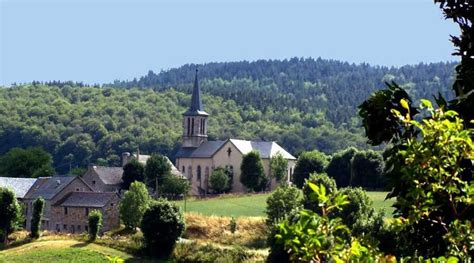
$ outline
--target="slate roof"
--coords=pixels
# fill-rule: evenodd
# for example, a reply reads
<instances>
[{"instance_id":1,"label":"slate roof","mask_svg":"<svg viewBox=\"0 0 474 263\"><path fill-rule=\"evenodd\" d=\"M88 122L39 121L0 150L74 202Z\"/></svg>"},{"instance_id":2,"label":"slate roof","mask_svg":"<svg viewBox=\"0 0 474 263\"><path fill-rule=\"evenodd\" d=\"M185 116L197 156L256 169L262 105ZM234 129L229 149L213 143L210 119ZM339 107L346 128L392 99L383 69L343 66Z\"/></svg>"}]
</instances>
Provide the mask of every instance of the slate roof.
<instances>
[{"instance_id":1,"label":"slate roof","mask_svg":"<svg viewBox=\"0 0 474 263\"><path fill-rule=\"evenodd\" d=\"M292 160L297 159L289 153L280 146L275 142L256 141L252 141L233 139L228 139L242 154L246 154L253 150L260 152L260 157L264 159L269 158L279 152L283 155L284 158ZM184 147L180 148L175 158L210 158L228 141L207 141L202 143L199 147L195 148L186 148Z\"/></svg>"},{"instance_id":2,"label":"slate roof","mask_svg":"<svg viewBox=\"0 0 474 263\"><path fill-rule=\"evenodd\" d=\"M34 199L41 197L47 200L49 200L53 198L61 191L70 183L78 177L74 176L55 176L53 177L42 177L38 178L26 195L25 198L29 198Z\"/></svg>"},{"instance_id":3,"label":"slate roof","mask_svg":"<svg viewBox=\"0 0 474 263\"><path fill-rule=\"evenodd\" d=\"M201 98L201 94L200 89L198 83L198 71L196 68L196 72L194 84L190 108L183 114L187 116L202 115L207 115L209 114L204 111L204 109Z\"/></svg>"},{"instance_id":4,"label":"slate roof","mask_svg":"<svg viewBox=\"0 0 474 263\"><path fill-rule=\"evenodd\" d=\"M4 177L0 177L0 187L3 187L11 189L15 194L17 198L23 198L36 181L38 179L34 178L18 178Z\"/></svg>"},{"instance_id":5,"label":"slate roof","mask_svg":"<svg viewBox=\"0 0 474 263\"><path fill-rule=\"evenodd\" d=\"M271 157L275 155L279 152L283 155L284 158L292 160L297 159L289 153L275 142L256 141L252 141L233 139L229 139L242 154L246 154L253 150L259 152L261 158L266 159Z\"/></svg>"},{"instance_id":6,"label":"slate roof","mask_svg":"<svg viewBox=\"0 0 474 263\"><path fill-rule=\"evenodd\" d=\"M72 192L66 196L66 197L56 204L60 206L77 207L94 207L99 208L103 207L113 198L116 193L110 192Z\"/></svg>"},{"instance_id":7,"label":"slate roof","mask_svg":"<svg viewBox=\"0 0 474 263\"><path fill-rule=\"evenodd\" d=\"M104 184L111 185L118 185L122 183L123 168L121 167L114 167L96 166L92 166L92 167L95 172L104 183Z\"/></svg>"},{"instance_id":8,"label":"slate roof","mask_svg":"<svg viewBox=\"0 0 474 263\"><path fill-rule=\"evenodd\" d=\"M183 147L179 149L176 155L176 158L209 158L211 157L224 145L226 141L204 141L199 147L195 148L189 148Z\"/></svg>"}]
</instances>

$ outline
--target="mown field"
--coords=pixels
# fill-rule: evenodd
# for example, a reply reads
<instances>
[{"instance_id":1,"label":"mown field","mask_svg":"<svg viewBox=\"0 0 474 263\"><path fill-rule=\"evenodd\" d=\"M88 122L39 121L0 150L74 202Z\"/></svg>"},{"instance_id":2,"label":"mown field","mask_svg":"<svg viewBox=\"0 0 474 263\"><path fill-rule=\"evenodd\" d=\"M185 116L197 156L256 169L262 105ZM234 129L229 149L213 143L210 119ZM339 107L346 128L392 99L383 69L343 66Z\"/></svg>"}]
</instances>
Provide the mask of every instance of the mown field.
<instances>
[{"instance_id":1,"label":"mown field","mask_svg":"<svg viewBox=\"0 0 474 263\"><path fill-rule=\"evenodd\" d=\"M209 199L196 199L174 202L187 212L199 213L204 215L244 217L261 217L265 216L266 199L270 194L256 194L252 195L242 195L238 196L230 195ZM374 204L373 204L376 209L384 209L387 213L390 216L394 209L390 206L393 204L393 200L384 200L388 192L367 192L368 196L373 200Z\"/></svg>"}]
</instances>

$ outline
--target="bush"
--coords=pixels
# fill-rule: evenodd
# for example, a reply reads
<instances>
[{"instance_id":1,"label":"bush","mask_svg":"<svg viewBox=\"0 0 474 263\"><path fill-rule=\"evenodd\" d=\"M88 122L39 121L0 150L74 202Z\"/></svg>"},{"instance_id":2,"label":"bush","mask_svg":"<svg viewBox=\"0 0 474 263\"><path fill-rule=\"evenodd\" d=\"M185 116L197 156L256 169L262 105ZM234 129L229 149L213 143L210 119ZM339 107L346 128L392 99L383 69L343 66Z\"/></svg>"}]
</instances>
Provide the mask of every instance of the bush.
<instances>
[{"instance_id":1,"label":"bush","mask_svg":"<svg viewBox=\"0 0 474 263\"><path fill-rule=\"evenodd\" d=\"M266 222L269 227L280 220L284 219L291 211L298 207L302 205L303 198L301 190L293 186L283 185L276 188L271 195L267 198L266 203L266 213L267 217Z\"/></svg>"},{"instance_id":2,"label":"bush","mask_svg":"<svg viewBox=\"0 0 474 263\"><path fill-rule=\"evenodd\" d=\"M251 152L243 156L241 167L241 175L240 179L242 184L249 190L258 192L259 191L263 191L266 187L269 179L265 175L263 165L259 153L255 151L251 151Z\"/></svg>"},{"instance_id":3,"label":"bush","mask_svg":"<svg viewBox=\"0 0 474 263\"><path fill-rule=\"evenodd\" d=\"M229 224L230 230L233 235L236 232L237 228L237 222L235 218L233 217L232 217Z\"/></svg>"},{"instance_id":4,"label":"bush","mask_svg":"<svg viewBox=\"0 0 474 263\"><path fill-rule=\"evenodd\" d=\"M350 182L351 174L351 160L354 155L357 151L357 149L351 147L339 152L338 152L333 156L326 169L326 173L332 178L334 178L338 187L345 187L349 186Z\"/></svg>"},{"instance_id":5,"label":"bush","mask_svg":"<svg viewBox=\"0 0 474 263\"><path fill-rule=\"evenodd\" d=\"M304 184L306 179L308 179L311 173L323 173L328 163L328 158L325 154L315 150L310 152L303 152L299 157L296 164L292 180L297 187L302 188Z\"/></svg>"},{"instance_id":6,"label":"bush","mask_svg":"<svg viewBox=\"0 0 474 263\"><path fill-rule=\"evenodd\" d=\"M136 181L140 181L143 182L144 180L144 167L140 162L133 158L129 163L125 164L123 168L123 172L121 188L122 189L128 190L132 182Z\"/></svg>"},{"instance_id":7,"label":"bush","mask_svg":"<svg viewBox=\"0 0 474 263\"><path fill-rule=\"evenodd\" d=\"M21 208L18 202L14 192L9 189L0 187L0 229L2 230L3 240L4 244L6 245L8 241L8 236L11 231L15 229L20 221L21 217Z\"/></svg>"},{"instance_id":8,"label":"bush","mask_svg":"<svg viewBox=\"0 0 474 263\"><path fill-rule=\"evenodd\" d=\"M166 197L171 199L175 199L181 196L186 194L190 189L190 184L188 180L184 178L173 175L166 175L165 177L164 175L163 183L159 186L159 190L162 195Z\"/></svg>"},{"instance_id":9,"label":"bush","mask_svg":"<svg viewBox=\"0 0 474 263\"><path fill-rule=\"evenodd\" d=\"M139 225L146 210L149 206L151 199L145 184L135 181L130 186L129 190L125 192L119 208L120 213L120 217L125 226L130 229L134 229Z\"/></svg>"},{"instance_id":10,"label":"bush","mask_svg":"<svg viewBox=\"0 0 474 263\"><path fill-rule=\"evenodd\" d=\"M225 169L218 167L212 173L209 179L210 187L211 189L217 193L221 193L223 192L228 188L230 179Z\"/></svg>"},{"instance_id":11,"label":"bush","mask_svg":"<svg viewBox=\"0 0 474 263\"><path fill-rule=\"evenodd\" d=\"M31 234L30 234L32 238L38 238L40 234L40 226L44 208L44 199L40 198L36 199L33 204L33 212L31 222Z\"/></svg>"},{"instance_id":12,"label":"bush","mask_svg":"<svg viewBox=\"0 0 474 263\"><path fill-rule=\"evenodd\" d=\"M145 241L145 248L149 255L157 257L166 257L170 255L178 239L183 233L185 225L182 214L178 207L171 203L163 199L159 199L158 201L154 202L144 214L141 224L141 229L143 233Z\"/></svg>"},{"instance_id":13,"label":"bush","mask_svg":"<svg viewBox=\"0 0 474 263\"><path fill-rule=\"evenodd\" d=\"M328 193L329 194L335 194L337 191L337 186L334 179L329 177L326 173L312 173L309 178L309 179L305 181L304 188L303 186L304 199L303 203L305 208L312 210L315 212L319 212L319 203L320 201L311 196L314 195L312 190L309 186L309 182L310 183L318 185L323 185Z\"/></svg>"},{"instance_id":14,"label":"bush","mask_svg":"<svg viewBox=\"0 0 474 263\"><path fill-rule=\"evenodd\" d=\"M98 210L94 210L92 211L91 211L88 218L89 238L90 241L95 241L102 226L102 213Z\"/></svg>"}]
</instances>

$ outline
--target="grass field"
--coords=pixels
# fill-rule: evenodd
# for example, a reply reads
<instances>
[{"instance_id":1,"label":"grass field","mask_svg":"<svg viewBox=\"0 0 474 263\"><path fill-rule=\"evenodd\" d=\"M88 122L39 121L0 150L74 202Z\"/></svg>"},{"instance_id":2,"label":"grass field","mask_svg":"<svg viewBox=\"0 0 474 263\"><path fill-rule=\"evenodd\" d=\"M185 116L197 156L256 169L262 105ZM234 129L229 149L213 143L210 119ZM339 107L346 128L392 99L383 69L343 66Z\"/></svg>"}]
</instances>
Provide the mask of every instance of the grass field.
<instances>
[{"instance_id":1,"label":"grass field","mask_svg":"<svg viewBox=\"0 0 474 263\"><path fill-rule=\"evenodd\" d=\"M32 262L43 263L83 262L107 262L107 256L112 257L119 257L130 263L137 262L152 262L150 261L145 261L118 250L94 244L85 243L80 241L72 240L40 240L35 242L29 243L21 246L0 251L0 262L3 263L11 262L20 263L30 263Z\"/></svg>"},{"instance_id":2,"label":"grass field","mask_svg":"<svg viewBox=\"0 0 474 263\"><path fill-rule=\"evenodd\" d=\"M219 198L186 200L186 212L193 212L205 215L226 216L232 216L236 217L245 216L265 216L266 199L270 194L253 194L255 195L231 196L224 196ZM390 206L393 204L393 200L384 201L387 192L367 192L369 196L373 201L375 209L383 209L387 212L387 216L391 215L394 209ZM175 203L184 209L184 201L178 201Z\"/></svg>"}]
</instances>

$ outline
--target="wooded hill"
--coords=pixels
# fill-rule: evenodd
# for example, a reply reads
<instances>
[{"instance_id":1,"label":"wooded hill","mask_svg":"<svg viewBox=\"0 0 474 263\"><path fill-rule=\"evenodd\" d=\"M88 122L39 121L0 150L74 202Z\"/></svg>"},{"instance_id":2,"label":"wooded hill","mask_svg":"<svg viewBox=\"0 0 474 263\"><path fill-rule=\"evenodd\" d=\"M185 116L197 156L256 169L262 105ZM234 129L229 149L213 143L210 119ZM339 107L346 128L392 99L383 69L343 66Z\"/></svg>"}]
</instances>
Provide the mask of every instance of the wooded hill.
<instances>
[{"instance_id":1,"label":"wooded hill","mask_svg":"<svg viewBox=\"0 0 474 263\"><path fill-rule=\"evenodd\" d=\"M263 60L252 62L211 63L198 66L206 111L211 114L209 126L209 139L224 139L229 137L259 140L274 140L294 154L307 150L317 149L326 153L332 153L350 146L367 148L356 107L374 91L384 87L384 81L395 81L404 87L416 98L430 98L439 92L448 98L452 97L451 92L455 63L438 63L388 68L364 64L356 65L333 60L293 58L289 60ZM66 82L32 83L0 89L0 155L14 147L41 146L53 155L57 172L67 172L70 160L73 166L83 167L90 163L120 165L120 154L125 151L134 151L138 146L145 153L160 152L172 158L179 146L182 129L182 114L189 105L191 89L196 65L190 64L156 74L151 71L145 76L131 81L116 82L98 87L92 87L79 83Z\"/></svg>"}]
</instances>

